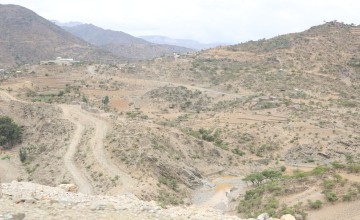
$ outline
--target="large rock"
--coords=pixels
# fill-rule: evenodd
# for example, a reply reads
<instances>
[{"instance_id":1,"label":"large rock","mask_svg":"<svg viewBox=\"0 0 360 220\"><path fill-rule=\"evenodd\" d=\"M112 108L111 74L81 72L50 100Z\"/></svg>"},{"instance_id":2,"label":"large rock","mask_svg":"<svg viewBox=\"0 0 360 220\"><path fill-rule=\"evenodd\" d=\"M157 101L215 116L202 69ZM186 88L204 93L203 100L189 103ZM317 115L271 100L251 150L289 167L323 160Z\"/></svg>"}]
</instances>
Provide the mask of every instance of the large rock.
<instances>
[{"instance_id":1,"label":"large rock","mask_svg":"<svg viewBox=\"0 0 360 220\"><path fill-rule=\"evenodd\" d=\"M77 193L78 191L78 187L74 184L60 184L58 187L68 192Z\"/></svg>"},{"instance_id":2,"label":"large rock","mask_svg":"<svg viewBox=\"0 0 360 220\"><path fill-rule=\"evenodd\" d=\"M257 220L269 220L270 217L268 213L263 213L257 217Z\"/></svg>"},{"instance_id":3,"label":"large rock","mask_svg":"<svg viewBox=\"0 0 360 220\"><path fill-rule=\"evenodd\" d=\"M280 219L281 220L296 220L295 217L289 214L285 214L287 215L283 215Z\"/></svg>"}]
</instances>

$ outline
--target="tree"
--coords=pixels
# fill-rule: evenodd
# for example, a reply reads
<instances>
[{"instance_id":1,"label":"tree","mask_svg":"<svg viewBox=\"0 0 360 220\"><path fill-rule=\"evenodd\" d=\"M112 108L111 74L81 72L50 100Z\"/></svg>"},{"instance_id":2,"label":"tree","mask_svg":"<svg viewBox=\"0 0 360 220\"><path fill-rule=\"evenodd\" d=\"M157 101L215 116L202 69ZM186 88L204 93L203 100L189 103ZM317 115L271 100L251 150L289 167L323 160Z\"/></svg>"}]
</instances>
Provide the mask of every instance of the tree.
<instances>
[{"instance_id":1,"label":"tree","mask_svg":"<svg viewBox=\"0 0 360 220\"><path fill-rule=\"evenodd\" d=\"M109 97L107 96L105 96L102 102L103 102L103 107L107 107L107 106L109 103Z\"/></svg>"},{"instance_id":2,"label":"tree","mask_svg":"<svg viewBox=\"0 0 360 220\"><path fill-rule=\"evenodd\" d=\"M265 178L263 174L258 172L254 173L252 173L246 176L243 180L247 182L250 181L253 185L255 184L260 185Z\"/></svg>"},{"instance_id":3,"label":"tree","mask_svg":"<svg viewBox=\"0 0 360 220\"><path fill-rule=\"evenodd\" d=\"M265 179L270 179L270 180L278 178L282 176L281 172L280 171L270 170L265 170L260 173L264 176Z\"/></svg>"},{"instance_id":4,"label":"tree","mask_svg":"<svg viewBox=\"0 0 360 220\"><path fill-rule=\"evenodd\" d=\"M11 148L15 143L21 139L21 133L22 135L21 128L15 123L14 123L12 119L6 116L1 116L0 119L0 146L2 146L5 148Z\"/></svg>"}]
</instances>

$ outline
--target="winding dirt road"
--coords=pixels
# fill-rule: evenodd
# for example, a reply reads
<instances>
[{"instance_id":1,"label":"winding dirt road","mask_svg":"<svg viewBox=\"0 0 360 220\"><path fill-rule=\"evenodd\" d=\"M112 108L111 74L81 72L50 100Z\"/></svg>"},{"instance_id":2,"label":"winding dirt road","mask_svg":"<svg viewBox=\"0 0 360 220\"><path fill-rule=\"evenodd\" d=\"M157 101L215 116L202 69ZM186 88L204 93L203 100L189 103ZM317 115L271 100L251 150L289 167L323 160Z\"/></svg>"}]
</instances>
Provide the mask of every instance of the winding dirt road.
<instances>
[{"instance_id":1,"label":"winding dirt road","mask_svg":"<svg viewBox=\"0 0 360 220\"><path fill-rule=\"evenodd\" d=\"M87 194L91 194L93 193L93 189L89 181L83 174L76 166L74 159L75 154L81 141L82 137L84 133L84 126L78 122L77 121L75 117L70 113L72 108L71 107L71 106L64 105L60 105L63 111L64 117L66 119L76 125L76 129L73 136L67 151L64 157L64 163L67 169L70 173L73 179L78 187L80 192Z\"/></svg>"},{"instance_id":2,"label":"winding dirt road","mask_svg":"<svg viewBox=\"0 0 360 220\"><path fill-rule=\"evenodd\" d=\"M84 133L85 128L91 127L94 131L90 140L91 150L96 161L104 171L112 178L118 177L121 181L122 192L127 192L136 187L136 181L133 179L126 173L121 170L107 158L104 148L104 141L108 129L107 122L97 117L93 114L82 109L80 105L72 105L63 104L59 105L55 105L62 109L63 113L63 119L68 120L76 126L75 132L64 156L64 163L73 180L78 187L80 192L88 194L92 194L94 191L90 182L83 173L77 166L75 162L74 157L80 146ZM4 91L0 91L0 97L6 101L15 101L28 104L31 104L31 102L20 100L16 98Z\"/></svg>"}]
</instances>

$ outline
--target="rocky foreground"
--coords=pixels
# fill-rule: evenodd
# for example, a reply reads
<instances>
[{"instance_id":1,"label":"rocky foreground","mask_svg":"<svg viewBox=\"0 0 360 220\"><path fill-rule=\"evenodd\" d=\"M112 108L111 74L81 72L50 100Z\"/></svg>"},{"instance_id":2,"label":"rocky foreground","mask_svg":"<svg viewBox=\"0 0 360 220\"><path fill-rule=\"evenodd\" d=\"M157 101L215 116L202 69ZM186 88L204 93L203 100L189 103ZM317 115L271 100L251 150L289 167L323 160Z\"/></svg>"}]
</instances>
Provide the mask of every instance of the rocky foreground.
<instances>
[{"instance_id":1,"label":"rocky foreground","mask_svg":"<svg viewBox=\"0 0 360 220\"><path fill-rule=\"evenodd\" d=\"M25 182L2 183L2 195L0 199L0 220L7 219L19 220L26 219L57 219L61 220L68 219L97 219L117 219L122 220L129 219L130 220L139 219L215 219L242 220L236 216L228 216L216 210L193 207L170 207L166 209L161 208L157 203L153 201L149 202L143 201L131 194L116 196L84 195L86 194L69 192L75 190L71 185L59 187L52 187ZM257 218L259 220L276 220L265 213ZM281 218L281 220L295 220L294 216L286 215Z\"/></svg>"}]
</instances>

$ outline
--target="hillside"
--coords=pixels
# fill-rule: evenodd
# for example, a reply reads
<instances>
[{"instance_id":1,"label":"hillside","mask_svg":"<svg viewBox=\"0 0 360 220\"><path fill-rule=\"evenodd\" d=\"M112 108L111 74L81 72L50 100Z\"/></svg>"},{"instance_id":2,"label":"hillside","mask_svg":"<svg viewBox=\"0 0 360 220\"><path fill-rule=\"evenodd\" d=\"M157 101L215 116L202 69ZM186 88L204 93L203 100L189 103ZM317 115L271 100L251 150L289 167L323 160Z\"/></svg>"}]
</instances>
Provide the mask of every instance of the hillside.
<instances>
[{"instance_id":1,"label":"hillside","mask_svg":"<svg viewBox=\"0 0 360 220\"><path fill-rule=\"evenodd\" d=\"M187 53L192 51L192 49L177 46L161 44L154 44L139 38L137 38L126 33L119 31L106 30L98 27L91 24L83 24L70 27L62 27L62 28L76 36L90 43L121 57L126 57L130 59L148 59L168 55L173 55L174 53L181 54Z\"/></svg>"},{"instance_id":2,"label":"hillside","mask_svg":"<svg viewBox=\"0 0 360 220\"><path fill-rule=\"evenodd\" d=\"M149 66L148 72L155 73L157 68L168 69L169 73L175 73L172 75L168 74L162 77L174 78L181 74L184 81L193 82L198 82L230 92L239 92L243 89L275 96L289 95L294 89L305 90L316 93L338 94L349 97L353 94L359 94L359 68L360 52L359 48L360 42L360 27L348 25L336 22L329 22L325 24L313 27L303 32L279 36L267 40L251 41L236 45L217 48L198 53L180 60L165 60ZM339 88L339 84L344 85Z\"/></svg>"},{"instance_id":3,"label":"hillside","mask_svg":"<svg viewBox=\"0 0 360 220\"><path fill-rule=\"evenodd\" d=\"M39 16L33 12L23 7L15 5L0 5L0 68L9 67L28 63L29 64L37 63L42 60L54 59L56 57L69 57L77 60L84 61L113 62L119 59L110 53L97 48L68 33L51 22Z\"/></svg>"},{"instance_id":4,"label":"hillside","mask_svg":"<svg viewBox=\"0 0 360 220\"><path fill-rule=\"evenodd\" d=\"M360 197L360 139L359 135L360 109L359 91L360 75L359 60L360 27L336 22L329 22L304 31L236 45L220 47L178 57L171 56L124 64L101 64L70 66L23 66L0 75L0 115L8 115L25 130L22 142L4 154L11 154L12 161L0 161L0 176L8 182L12 180L27 181L53 186L65 183L74 183L82 193L95 195L120 195L131 193L146 201L156 200L160 207L187 207L210 208L244 218L250 217L254 218L265 212L278 219L285 214L292 214L299 220L303 219L312 220L358 219L360 215L358 208ZM21 164L18 153L20 149L27 152L27 159ZM4 172L8 166L11 172Z\"/></svg>"}]
</instances>

